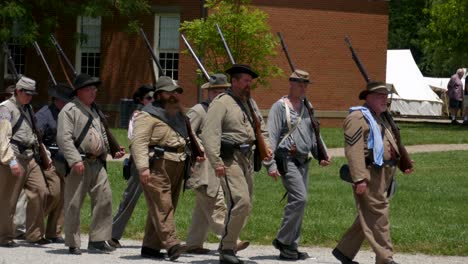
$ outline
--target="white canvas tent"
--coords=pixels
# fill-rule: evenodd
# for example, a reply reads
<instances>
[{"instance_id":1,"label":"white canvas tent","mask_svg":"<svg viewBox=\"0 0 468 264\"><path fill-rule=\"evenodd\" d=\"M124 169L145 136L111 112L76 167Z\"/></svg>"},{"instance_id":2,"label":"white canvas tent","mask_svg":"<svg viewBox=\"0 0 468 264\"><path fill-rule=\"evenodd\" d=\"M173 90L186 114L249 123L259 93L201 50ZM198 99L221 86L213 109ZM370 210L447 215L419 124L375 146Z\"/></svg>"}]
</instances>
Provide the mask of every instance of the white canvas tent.
<instances>
[{"instance_id":1,"label":"white canvas tent","mask_svg":"<svg viewBox=\"0 0 468 264\"><path fill-rule=\"evenodd\" d=\"M397 93L393 95L393 99L390 110L404 115L442 116L442 100L434 93L430 87L425 81L423 76L413 58L410 50L387 50L387 57L386 82L393 85Z\"/></svg>"}]
</instances>

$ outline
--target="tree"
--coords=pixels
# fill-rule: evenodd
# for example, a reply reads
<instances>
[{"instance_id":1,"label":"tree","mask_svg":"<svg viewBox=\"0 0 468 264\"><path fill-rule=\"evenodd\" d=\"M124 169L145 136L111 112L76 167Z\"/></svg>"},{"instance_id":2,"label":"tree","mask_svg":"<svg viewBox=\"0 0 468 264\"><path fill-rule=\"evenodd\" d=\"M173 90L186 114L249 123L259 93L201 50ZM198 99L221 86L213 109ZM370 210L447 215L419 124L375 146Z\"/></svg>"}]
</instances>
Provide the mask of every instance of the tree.
<instances>
[{"instance_id":1,"label":"tree","mask_svg":"<svg viewBox=\"0 0 468 264\"><path fill-rule=\"evenodd\" d=\"M232 65L216 28L216 24L219 25L229 46L236 63L249 64L259 75L258 84L263 85L268 85L267 78L281 76L282 70L278 67L271 64L270 59L277 54L275 49L280 42L270 33L270 28L267 23L268 16L263 11L250 7L250 0L207 0L205 6L208 10L209 15L205 18L182 22L180 29L187 37L197 54L203 58L203 63L209 72L223 72Z\"/></svg>"},{"instance_id":2,"label":"tree","mask_svg":"<svg viewBox=\"0 0 468 264\"><path fill-rule=\"evenodd\" d=\"M422 61L422 39L420 36L424 31L429 22L429 16L424 11L428 4L428 0L392 0L390 3L389 22L388 49L410 49L415 60L419 65Z\"/></svg>"},{"instance_id":3,"label":"tree","mask_svg":"<svg viewBox=\"0 0 468 264\"><path fill-rule=\"evenodd\" d=\"M426 70L432 74L438 76L448 76L454 73L457 68L468 66L468 0L433 0L430 7L424 10L430 17L430 22L423 34L424 39L422 43L424 56L423 65Z\"/></svg>"},{"instance_id":4,"label":"tree","mask_svg":"<svg viewBox=\"0 0 468 264\"><path fill-rule=\"evenodd\" d=\"M0 2L0 43L7 42L14 42L26 46L39 39L46 39L59 27L59 18L70 17L75 17L79 15L95 17L99 16L108 17L118 14L129 20L128 26L130 30L136 30L138 27L137 15L150 11L150 6L147 0L88 0L84 1L70 0L4 0ZM3 77L5 56L2 49L0 49L0 90L3 90L3 85L4 81Z\"/></svg>"}]
</instances>

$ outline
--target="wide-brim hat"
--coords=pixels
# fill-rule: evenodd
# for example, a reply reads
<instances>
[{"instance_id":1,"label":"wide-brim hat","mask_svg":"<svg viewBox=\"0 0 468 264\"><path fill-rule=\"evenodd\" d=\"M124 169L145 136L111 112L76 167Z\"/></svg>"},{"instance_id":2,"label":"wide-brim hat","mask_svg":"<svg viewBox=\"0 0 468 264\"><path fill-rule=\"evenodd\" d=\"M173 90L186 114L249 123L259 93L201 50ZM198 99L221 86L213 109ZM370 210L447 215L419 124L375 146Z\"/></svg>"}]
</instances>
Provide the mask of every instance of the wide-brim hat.
<instances>
[{"instance_id":1,"label":"wide-brim hat","mask_svg":"<svg viewBox=\"0 0 468 264\"><path fill-rule=\"evenodd\" d=\"M248 74L254 79L258 77L258 74L251 69L249 65L241 64L234 64L232 67L225 71L227 73L232 76L234 74L239 73L243 73Z\"/></svg>"},{"instance_id":2,"label":"wide-brim hat","mask_svg":"<svg viewBox=\"0 0 468 264\"><path fill-rule=\"evenodd\" d=\"M29 78L25 76L22 76L18 81L15 86L15 89L21 90L30 95L35 95L39 94L36 92L36 82L32 79Z\"/></svg>"},{"instance_id":3,"label":"wide-brim hat","mask_svg":"<svg viewBox=\"0 0 468 264\"><path fill-rule=\"evenodd\" d=\"M88 74L82 73L75 78L74 85L73 95L74 94L76 94L76 91L82 88L93 85L97 87L98 86L102 83L99 79L99 78L89 76Z\"/></svg>"},{"instance_id":4,"label":"wide-brim hat","mask_svg":"<svg viewBox=\"0 0 468 264\"><path fill-rule=\"evenodd\" d=\"M231 87L231 85L227 80L227 76L223 74L219 73L217 74L212 75L209 81L201 86L202 89L210 89L223 88L227 88Z\"/></svg>"},{"instance_id":5,"label":"wide-brim hat","mask_svg":"<svg viewBox=\"0 0 468 264\"><path fill-rule=\"evenodd\" d=\"M360 100L365 100L366 96L371 93L378 93L387 94L394 93L394 90L393 85L390 85L383 82L369 82L366 87L366 89L360 92L359 97Z\"/></svg>"},{"instance_id":6,"label":"wide-brim hat","mask_svg":"<svg viewBox=\"0 0 468 264\"><path fill-rule=\"evenodd\" d=\"M305 71L298 69L297 69L290 75L289 80L290 81L295 82L306 83L310 83L309 77L309 73Z\"/></svg>"},{"instance_id":7,"label":"wide-brim hat","mask_svg":"<svg viewBox=\"0 0 468 264\"><path fill-rule=\"evenodd\" d=\"M135 104L138 104L142 102L138 98L143 99L147 94L152 97L153 97L155 91L155 87L153 85L145 84L141 86L133 93L133 100Z\"/></svg>"},{"instance_id":8,"label":"wide-brim hat","mask_svg":"<svg viewBox=\"0 0 468 264\"><path fill-rule=\"evenodd\" d=\"M52 97L57 98L65 102L69 102L72 100L73 96L73 89L67 85L63 83L59 83L56 85L51 86L48 90L48 94Z\"/></svg>"},{"instance_id":9,"label":"wide-brim hat","mask_svg":"<svg viewBox=\"0 0 468 264\"><path fill-rule=\"evenodd\" d=\"M162 91L171 92L176 91L179 93L183 93L183 89L171 78L167 76L162 76L157 80L156 84L156 88L155 92L157 93Z\"/></svg>"}]
</instances>

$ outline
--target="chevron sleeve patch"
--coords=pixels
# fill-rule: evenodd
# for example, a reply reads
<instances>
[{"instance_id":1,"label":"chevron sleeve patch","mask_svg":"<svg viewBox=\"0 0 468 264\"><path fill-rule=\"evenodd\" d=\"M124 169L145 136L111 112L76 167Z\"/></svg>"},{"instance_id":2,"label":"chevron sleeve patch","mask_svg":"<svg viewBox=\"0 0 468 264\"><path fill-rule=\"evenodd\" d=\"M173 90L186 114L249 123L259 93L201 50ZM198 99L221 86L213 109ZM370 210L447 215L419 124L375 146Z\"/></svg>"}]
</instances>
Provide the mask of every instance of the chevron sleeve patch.
<instances>
[{"instance_id":1,"label":"chevron sleeve patch","mask_svg":"<svg viewBox=\"0 0 468 264\"><path fill-rule=\"evenodd\" d=\"M344 134L345 139L345 143L348 145L352 146L362 138L363 134L363 131L361 126L360 128L351 135L350 135L347 133Z\"/></svg>"}]
</instances>

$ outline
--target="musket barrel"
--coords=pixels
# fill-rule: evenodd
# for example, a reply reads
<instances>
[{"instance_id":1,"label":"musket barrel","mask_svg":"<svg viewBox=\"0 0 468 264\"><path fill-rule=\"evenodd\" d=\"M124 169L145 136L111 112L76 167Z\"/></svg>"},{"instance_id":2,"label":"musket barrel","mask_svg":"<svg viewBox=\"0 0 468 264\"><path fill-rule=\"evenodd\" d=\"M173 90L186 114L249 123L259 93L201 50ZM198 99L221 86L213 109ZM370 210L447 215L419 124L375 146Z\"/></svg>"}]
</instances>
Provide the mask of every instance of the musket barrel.
<instances>
[{"instance_id":1,"label":"musket barrel","mask_svg":"<svg viewBox=\"0 0 468 264\"><path fill-rule=\"evenodd\" d=\"M361 74L367 83L369 83L371 80L368 75L366 70L365 69L353 47L348 36L346 35L344 40L350 50L352 54L352 58L355 62Z\"/></svg>"},{"instance_id":2,"label":"musket barrel","mask_svg":"<svg viewBox=\"0 0 468 264\"><path fill-rule=\"evenodd\" d=\"M60 45L52 33L50 36L50 38L53 44L56 48L57 50L60 54L65 60L67 64L72 71L75 77L78 75L78 74L75 69L71 62L66 55Z\"/></svg>"},{"instance_id":3,"label":"musket barrel","mask_svg":"<svg viewBox=\"0 0 468 264\"><path fill-rule=\"evenodd\" d=\"M220 36L226 51L227 51L229 57L232 64L235 64L235 61L233 57L229 47L220 28L218 24L216 24L217 30Z\"/></svg>"},{"instance_id":4,"label":"musket barrel","mask_svg":"<svg viewBox=\"0 0 468 264\"><path fill-rule=\"evenodd\" d=\"M282 35L281 32L277 32L278 36L280 39L281 44L284 52L286 56L292 72L294 72L296 68L295 67L293 63L291 58L290 57L287 47L285 43Z\"/></svg>"},{"instance_id":5,"label":"musket barrel","mask_svg":"<svg viewBox=\"0 0 468 264\"><path fill-rule=\"evenodd\" d=\"M38 41L34 41L33 45L36 50L38 54L41 58L48 72L52 82L56 87L57 83L48 64L37 42Z\"/></svg>"},{"instance_id":6,"label":"musket barrel","mask_svg":"<svg viewBox=\"0 0 468 264\"><path fill-rule=\"evenodd\" d=\"M199 68L202 72L207 81L208 81L212 78L210 76L195 53L187 40L183 34L181 34L181 36L187 48L192 56L196 62Z\"/></svg>"},{"instance_id":7,"label":"musket barrel","mask_svg":"<svg viewBox=\"0 0 468 264\"><path fill-rule=\"evenodd\" d=\"M139 30L144 39L146 45L148 50L149 50L152 57L158 68L162 73L163 76L166 76L166 72L162 67L159 61L159 58L155 55L150 43L145 33L141 27L140 26Z\"/></svg>"}]
</instances>

